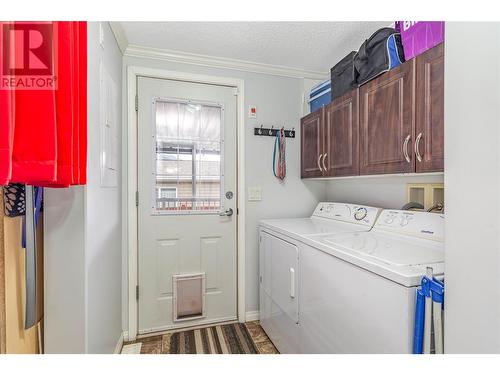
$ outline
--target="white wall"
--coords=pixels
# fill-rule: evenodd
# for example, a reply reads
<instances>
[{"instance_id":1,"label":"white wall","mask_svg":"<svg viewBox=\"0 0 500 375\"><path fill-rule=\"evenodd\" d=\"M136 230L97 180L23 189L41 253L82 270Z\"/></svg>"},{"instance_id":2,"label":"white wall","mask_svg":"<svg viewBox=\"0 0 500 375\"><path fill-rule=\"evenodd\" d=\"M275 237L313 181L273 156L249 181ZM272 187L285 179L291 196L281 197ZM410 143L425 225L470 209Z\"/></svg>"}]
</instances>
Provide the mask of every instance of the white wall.
<instances>
[{"instance_id":1,"label":"white wall","mask_svg":"<svg viewBox=\"0 0 500 375\"><path fill-rule=\"evenodd\" d=\"M85 322L86 316L85 289L85 187L78 186L65 189L44 189L44 348L46 353L85 353Z\"/></svg>"},{"instance_id":2,"label":"white wall","mask_svg":"<svg viewBox=\"0 0 500 375\"><path fill-rule=\"evenodd\" d=\"M327 200L332 201L363 204L378 207L400 209L407 201L407 183L443 183L443 174L438 175L416 176L399 176L361 177L330 180L326 182L327 192Z\"/></svg>"},{"instance_id":3,"label":"white wall","mask_svg":"<svg viewBox=\"0 0 500 375\"><path fill-rule=\"evenodd\" d=\"M108 24L103 22L104 40L103 49L99 43L99 23L88 22L88 91L87 98L88 132L87 185L65 189L46 189L45 201L45 348L47 353L112 353L121 335L121 277L122 260L121 239L121 184L118 176L118 186L113 188L101 187L100 174L99 81L99 63L101 59L117 85L120 96L122 73L122 57ZM121 100L115 108L119 117L117 121L121 124ZM118 141L121 142L121 127L119 127Z\"/></svg>"},{"instance_id":4,"label":"white wall","mask_svg":"<svg viewBox=\"0 0 500 375\"><path fill-rule=\"evenodd\" d=\"M299 168L300 162L299 156L300 136L293 140L287 139L287 178L283 185L272 175L271 162L273 142L272 138L253 136L253 127L261 124L268 125L284 125L288 128L294 127L298 131L302 112L302 97L303 83L301 79L274 76L254 73L145 59L124 57L124 75L127 66L141 66L192 73L245 79L245 112L249 105L256 105L258 109L258 119L245 118L246 186L262 186L262 202L246 202L246 311L258 311L258 262L257 229L258 221L263 218L292 216L309 216L318 201L325 197L324 182L301 181ZM128 328L127 307L128 301L126 296L128 265L124 261L124 297L124 329ZM128 257L124 249L124 260Z\"/></svg>"},{"instance_id":5,"label":"white wall","mask_svg":"<svg viewBox=\"0 0 500 375\"><path fill-rule=\"evenodd\" d=\"M500 142L500 23L455 23L447 22L446 27L445 68L445 200L447 204L445 229L446 295L445 322L445 353L500 353L500 347Z\"/></svg>"},{"instance_id":6,"label":"white wall","mask_svg":"<svg viewBox=\"0 0 500 375\"><path fill-rule=\"evenodd\" d=\"M108 23L101 23L104 33L104 42L102 48L99 42L99 23L92 22L88 24L88 176L86 206L87 245L86 250L87 304L87 353L112 353L121 334L121 271L122 265L121 234L121 176L118 174L116 187L101 187L100 153L99 98L99 65L101 60L115 83L118 91L115 112L117 116L118 134L117 147L121 146L121 101L122 75L122 56Z\"/></svg>"}]
</instances>

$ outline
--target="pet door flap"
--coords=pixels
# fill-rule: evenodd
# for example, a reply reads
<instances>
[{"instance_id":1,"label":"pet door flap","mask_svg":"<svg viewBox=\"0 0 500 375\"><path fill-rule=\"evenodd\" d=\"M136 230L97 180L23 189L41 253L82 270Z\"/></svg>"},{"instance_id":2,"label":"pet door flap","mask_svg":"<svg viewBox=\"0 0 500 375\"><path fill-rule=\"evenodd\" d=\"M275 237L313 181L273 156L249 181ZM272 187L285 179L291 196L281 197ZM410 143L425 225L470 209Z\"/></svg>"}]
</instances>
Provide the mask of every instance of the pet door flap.
<instances>
[{"instance_id":1,"label":"pet door flap","mask_svg":"<svg viewBox=\"0 0 500 375\"><path fill-rule=\"evenodd\" d=\"M205 317L205 273L198 273L200 274L178 275L173 275L173 285L174 289L173 294L173 321L179 321L197 319Z\"/></svg>"}]
</instances>

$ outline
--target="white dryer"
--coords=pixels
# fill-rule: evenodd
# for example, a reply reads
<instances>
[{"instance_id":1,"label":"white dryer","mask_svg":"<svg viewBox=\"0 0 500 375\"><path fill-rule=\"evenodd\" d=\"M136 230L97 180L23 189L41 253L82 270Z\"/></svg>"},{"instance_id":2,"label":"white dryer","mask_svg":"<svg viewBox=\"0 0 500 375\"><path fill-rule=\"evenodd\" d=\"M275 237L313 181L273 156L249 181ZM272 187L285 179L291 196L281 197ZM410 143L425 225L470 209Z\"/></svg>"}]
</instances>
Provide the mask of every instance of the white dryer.
<instances>
[{"instance_id":1,"label":"white dryer","mask_svg":"<svg viewBox=\"0 0 500 375\"><path fill-rule=\"evenodd\" d=\"M412 348L415 298L415 290L428 267L432 268L435 275L444 275L444 215L432 213L394 210L383 210L371 231L363 233L307 235L307 246L301 247L300 320L300 353L412 353Z\"/></svg>"},{"instance_id":2,"label":"white dryer","mask_svg":"<svg viewBox=\"0 0 500 375\"><path fill-rule=\"evenodd\" d=\"M259 229L259 276L260 308L260 323L277 348L282 353L299 353L299 333L298 329L299 317L299 258L305 236L322 234L335 235L358 232L365 232L370 230L380 212L379 208L350 204L326 202L320 202L311 217L307 218L270 219L261 221Z\"/></svg>"}]
</instances>

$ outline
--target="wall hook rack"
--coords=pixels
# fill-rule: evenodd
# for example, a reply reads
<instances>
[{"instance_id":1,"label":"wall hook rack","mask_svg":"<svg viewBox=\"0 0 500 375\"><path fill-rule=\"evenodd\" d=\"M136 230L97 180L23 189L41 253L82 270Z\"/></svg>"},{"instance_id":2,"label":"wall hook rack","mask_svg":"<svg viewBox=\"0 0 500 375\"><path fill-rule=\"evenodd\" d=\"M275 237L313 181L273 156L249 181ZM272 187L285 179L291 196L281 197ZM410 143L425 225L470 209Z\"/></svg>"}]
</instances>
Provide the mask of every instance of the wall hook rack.
<instances>
[{"instance_id":1,"label":"wall hook rack","mask_svg":"<svg viewBox=\"0 0 500 375\"><path fill-rule=\"evenodd\" d=\"M264 128L262 124L260 127L258 127L254 128L254 135L261 136L270 136L275 137L277 133L282 129L280 128L274 128L274 125L270 128ZM295 128L290 129L292 130L286 130L285 128L285 137L288 138L295 138Z\"/></svg>"}]
</instances>

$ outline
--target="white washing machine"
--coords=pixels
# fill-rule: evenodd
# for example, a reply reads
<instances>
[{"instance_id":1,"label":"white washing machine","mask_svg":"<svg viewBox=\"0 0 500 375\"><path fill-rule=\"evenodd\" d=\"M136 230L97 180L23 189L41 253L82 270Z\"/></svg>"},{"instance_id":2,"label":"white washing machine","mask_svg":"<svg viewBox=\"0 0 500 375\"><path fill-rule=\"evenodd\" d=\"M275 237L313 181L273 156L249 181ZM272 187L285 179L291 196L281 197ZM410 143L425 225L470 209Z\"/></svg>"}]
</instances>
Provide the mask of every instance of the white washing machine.
<instances>
[{"instance_id":1,"label":"white washing machine","mask_svg":"<svg viewBox=\"0 0 500 375\"><path fill-rule=\"evenodd\" d=\"M282 353L299 353L299 259L303 246L304 236L321 234L336 235L344 233L365 232L370 230L381 210L378 208L351 204L320 202L310 218L288 219L277 219L261 220L259 230L259 261L260 323L277 348Z\"/></svg>"},{"instance_id":2,"label":"white washing machine","mask_svg":"<svg viewBox=\"0 0 500 375\"><path fill-rule=\"evenodd\" d=\"M299 349L301 353L412 353L412 347L415 298L415 291L428 267L432 268L435 275L444 275L444 215L432 213L394 210L383 210L371 231L336 235L326 234L305 236L307 245L300 249L300 302Z\"/></svg>"}]
</instances>

